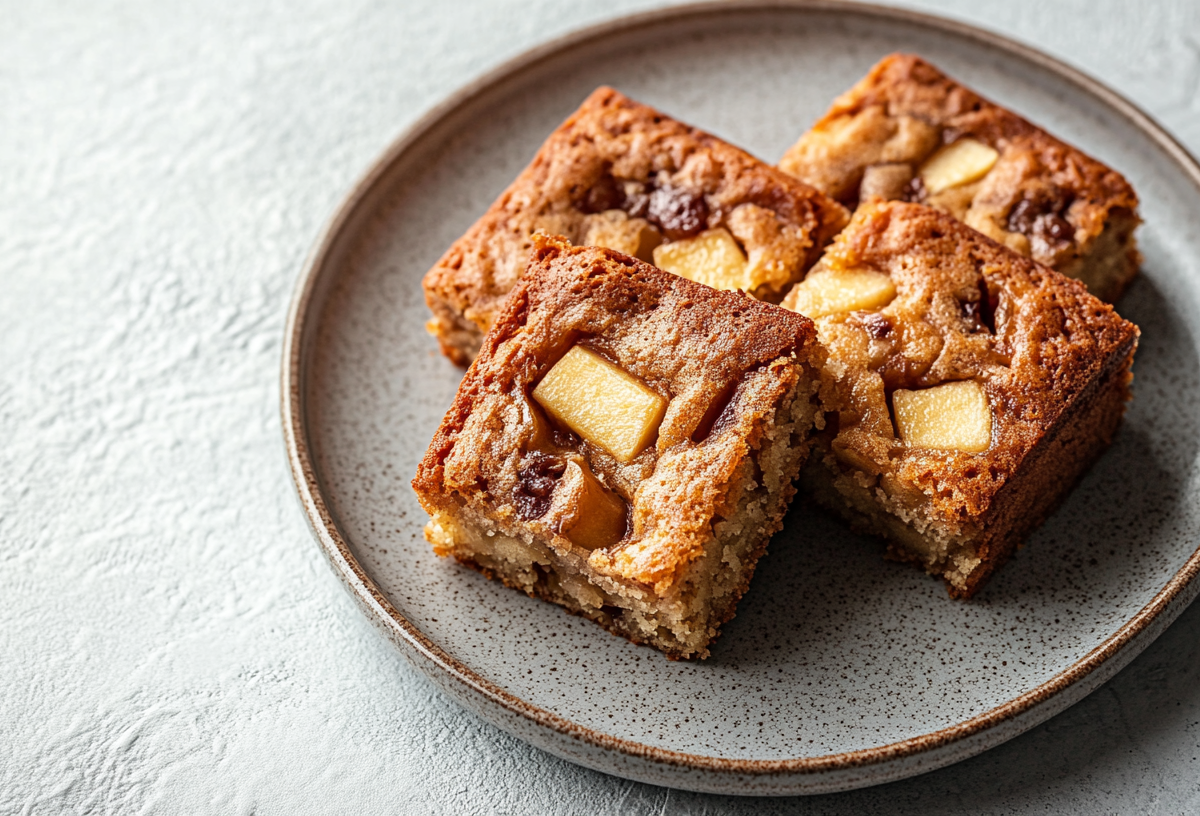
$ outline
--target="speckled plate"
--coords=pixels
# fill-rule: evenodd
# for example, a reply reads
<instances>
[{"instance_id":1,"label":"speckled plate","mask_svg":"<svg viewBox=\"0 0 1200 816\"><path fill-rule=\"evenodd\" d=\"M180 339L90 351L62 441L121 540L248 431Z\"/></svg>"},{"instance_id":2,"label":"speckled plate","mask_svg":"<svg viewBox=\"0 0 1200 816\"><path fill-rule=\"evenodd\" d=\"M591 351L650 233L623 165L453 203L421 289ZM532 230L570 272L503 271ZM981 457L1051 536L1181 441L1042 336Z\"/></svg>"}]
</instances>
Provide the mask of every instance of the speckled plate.
<instances>
[{"instance_id":1,"label":"speckled plate","mask_svg":"<svg viewBox=\"0 0 1200 816\"><path fill-rule=\"evenodd\" d=\"M970 27L903 11L827 2L760 2L683 7L624 19L566 37L505 65L432 111L393 146L355 188L321 239L299 284L288 326L283 376L283 412L287 448L304 508L336 572L389 637L448 694L499 727L553 753L596 769L661 785L730 793L783 794L831 791L895 780L964 759L1029 729L1096 689L1150 643L1196 595L1200 556L1200 231L1200 168L1175 142L1126 100L1046 56ZM408 484L462 374L439 355L425 330L420 276L526 163L544 137L597 85L607 83L774 162L832 100L883 55L897 49L915 52L1127 173L1143 197L1145 271L1119 308L1145 332L1136 365L1136 398L1116 442L1059 511L971 603L951 601L940 582L882 558L882 546L798 500L709 661L674 662L434 556L422 538L423 514Z\"/></svg>"}]
</instances>

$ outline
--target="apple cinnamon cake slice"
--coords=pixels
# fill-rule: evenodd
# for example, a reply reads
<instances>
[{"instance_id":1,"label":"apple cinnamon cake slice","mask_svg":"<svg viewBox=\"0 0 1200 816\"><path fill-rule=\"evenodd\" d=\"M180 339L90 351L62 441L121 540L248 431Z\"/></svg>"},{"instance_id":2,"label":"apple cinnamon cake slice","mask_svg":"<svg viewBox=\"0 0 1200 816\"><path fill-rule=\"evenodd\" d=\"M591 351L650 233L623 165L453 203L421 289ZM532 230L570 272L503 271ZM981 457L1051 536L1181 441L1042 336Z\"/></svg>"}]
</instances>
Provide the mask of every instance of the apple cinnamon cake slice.
<instances>
[{"instance_id":1,"label":"apple cinnamon cake slice","mask_svg":"<svg viewBox=\"0 0 1200 816\"><path fill-rule=\"evenodd\" d=\"M891 556L912 562L945 579L951 596L969 598L1049 514L1113 438L1130 395L1131 365L1140 332L1077 282L997 244L942 212L915 204L875 201L860 205L851 222L805 279L788 294L782 305L813 318L829 358L822 371L822 400L830 414L800 480L819 502L843 515L857 529L887 537Z\"/></svg>"},{"instance_id":2,"label":"apple cinnamon cake slice","mask_svg":"<svg viewBox=\"0 0 1200 816\"><path fill-rule=\"evenodd\" d=\"M651 644L673 658L705 657L722 624L731 618L771 535L779 529L819 415L816 330L808 319L740 292L713 290L609 249L572 247L561 240L537 236L527 271L490 331L419 467L412 487L430 515L425 535L439 555L449 556L532 596L551 601L637 643Z\"/></svg>"},{"instance_id":3,"label":"apple cinnamon cake slice","mask_svg":"<svg viewBox=\"0 0 1200 816\"><path fill-rule=\"evenodd\" d=\"M783 157L778 166L851 207L871 198L917 202L941 209L991 238L1066 275L1082 280L1094 295L1113 303L1136 275L1140 261L1133 232L1139 223L1137 196L1125 177L1011 112L977 95L916 56L896 54L884 58L855 86L837 100L830 109Z\"/></svg>"},{"instance_id":4,"label":"apple cinnamon cake slice","mask_svg":"<svg viewBox=\"0 0 1200 816\"><path fill-rule=\"evenodd\" d=\"M432 318L427 325L446 356L462 366L471 361L525 267L536 231L563 236L575 244L605 246L716 288L741 289L775 304L817 259L822 249L848 221L847 210L815 189L715 137L677 121L603 86L547 138L529 165L482 216L425 275L423 287Z\"/></svg>"}]
</instances>

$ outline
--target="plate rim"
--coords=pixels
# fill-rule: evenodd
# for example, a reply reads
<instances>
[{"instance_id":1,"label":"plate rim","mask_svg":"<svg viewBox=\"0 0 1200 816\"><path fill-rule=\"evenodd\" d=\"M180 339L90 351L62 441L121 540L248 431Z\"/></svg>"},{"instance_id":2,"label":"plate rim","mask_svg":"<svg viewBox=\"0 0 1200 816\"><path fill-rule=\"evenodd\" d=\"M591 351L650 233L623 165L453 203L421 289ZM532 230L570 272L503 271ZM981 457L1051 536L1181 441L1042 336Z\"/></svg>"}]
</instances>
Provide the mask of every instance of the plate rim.
<instances>
[{"instance_id":1,"label":"plate rim","mask_svg":"<svg viewBox=\"0 0 1200 816\"><path fill-rule=\"evenodd\" d=\"M951 726L884 745L819 756L782 759L733 759L661 748L589 728L514 695L454 658L396 609L352 553L325 500L310 447L305 392L306 367L305 340L320 315L312 309L319 285L332 267L328 264L341 234L392 169L433 130L459 110L523 74L579 45L658 25L759 12L840 12L883 21L906 23L981 43L1052 73L1122 116L1168 155L1200 193L1200 163L1166 129L1129 99L1083 71L1018 40L961 21L909 9L843 0L711 0L628 14L567 32L504 61L464 85L431 108L397 136L352 187L321 231L304 264L288 309L282 346L280 411L289 470L312 533L339 578L372 619L412 658L418 657L452 679L488 701L535 724L602 749L668 766L753 777L818 773L883 764L947 747L1010 721L1075 686L1120 653L1131 660L1181 613L1200 589L1200 545L1149 602L1091 651L1045 682L1001 704ZM1135 645L1134 640L1154 622L1161 624L1160 632ZM1050 714L1014 732L1012 737L1048 718Z\"/></svg>"}]
</instances>

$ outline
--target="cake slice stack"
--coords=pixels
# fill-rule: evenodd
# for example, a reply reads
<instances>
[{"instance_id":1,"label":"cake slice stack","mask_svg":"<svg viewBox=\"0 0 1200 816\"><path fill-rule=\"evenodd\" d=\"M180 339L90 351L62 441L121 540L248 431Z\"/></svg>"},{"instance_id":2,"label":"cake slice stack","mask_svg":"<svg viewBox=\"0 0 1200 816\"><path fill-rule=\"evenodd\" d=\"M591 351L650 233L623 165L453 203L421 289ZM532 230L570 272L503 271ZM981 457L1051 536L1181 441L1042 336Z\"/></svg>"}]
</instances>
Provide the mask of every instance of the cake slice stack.
<instances>
[{"instance_id":1,"label":"cake slice stack","mask_svg":"<svg viewBox=\"0 0 1200 816\"><path fill-rule=\"evenodd\" d=\"M412 483L431 519L425 533L436 551L676 658L704 657L741 598L771 535L780 528L797 476L806 492L860 529L886 538L889 554L943 578L952 597L969 598L1050 513L1113 438L1126 406L1139 330L1097 297L1116 298L1137 272L1137 197L1122 176L960 85L918 58L898 55L883 60L787 153L778 170L705 133L602 87L545 142L529 166L423 279L432 332L452 361L472 364Z\"/></svg>"}]
</instances>

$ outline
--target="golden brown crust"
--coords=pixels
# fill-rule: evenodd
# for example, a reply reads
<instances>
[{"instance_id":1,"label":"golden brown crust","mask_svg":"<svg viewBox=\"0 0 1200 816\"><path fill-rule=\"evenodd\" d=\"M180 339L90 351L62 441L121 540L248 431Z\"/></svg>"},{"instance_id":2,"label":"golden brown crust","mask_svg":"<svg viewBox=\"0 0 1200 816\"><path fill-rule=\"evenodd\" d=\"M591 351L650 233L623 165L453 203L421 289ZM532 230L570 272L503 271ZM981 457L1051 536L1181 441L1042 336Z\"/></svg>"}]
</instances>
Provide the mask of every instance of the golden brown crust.
<instances>
[{"instance_id":1,"label":"golden brown crust","mask_svg":"<svg viewBox=\"0 0 1200 816\"><path fill-rule=\"evenodd\" d=\"M858 469L862 496L877 494L883 514L921 505L924 518L972 546L980 563L951 593L968 597L1030 530L1044 519L1096 455L1110 442L1128 397L1129 370L1139 331L1077 282L1004 248L942 212L918 205L898 202L869 202L859 207L850 225L829 249L817 268L874 270L889 275L897 290L894 300L876 311L833 315L816 320L829 355L823 399L839 415L836 440L826 441L824 461L835 477ZM896 435L890 414L890 394L899 388L918 389L969 378L982 384L992 411L992 443L982 454L908 447Z\"/></svg>"},{"instance_id":2,"label":"golden brown crust","mask_svg":"<svg viewBox=\"0 0 1200 816\"><path fill-rule=\"evenodd\" d=\"M992 147L1001 154L995 166L982 180L930 196L913 187L909 198L947 211L998 242L1070 276L1087 278L1092 252L1107 227L1120 234L1099 248L1118 257L1094 294L1112 302L1135 275L1140 259L1131 233L1138 223L1136 194L1124 176L1057 139L1017 115L979 96L915 55L894 54L881 60L864 79L837 100L827 113L782 157L780 169L807 181L843 203L856 206L865 169L875 164L902 163L915 167L941 145L969 137Z\"/></svg>"},{"instance_id":3,"label":"golden brown crust","mask_svg":"<svg viewBox=\"0 0 1200 816\"><path fill-rule=\"evenodd\" d=\"M561 235L579 245L588 237L589 215L619 209L646 220L667 238L684 237L709 227L724 226L741 242L751 259L778 269L774 300L779 300L789 283L800 278L849 217L844 209L821 193L713 136L680 123L609 88L599 88L547 139L528 167L425 276L424 289L433 317L428 329L438 338L446 355L463 365L473 356L482 333L491 327L526 264L535 231Z\"/></svg>"}]
</instances>

